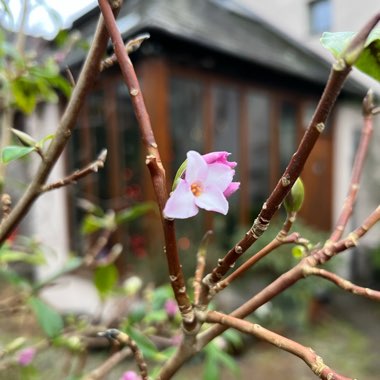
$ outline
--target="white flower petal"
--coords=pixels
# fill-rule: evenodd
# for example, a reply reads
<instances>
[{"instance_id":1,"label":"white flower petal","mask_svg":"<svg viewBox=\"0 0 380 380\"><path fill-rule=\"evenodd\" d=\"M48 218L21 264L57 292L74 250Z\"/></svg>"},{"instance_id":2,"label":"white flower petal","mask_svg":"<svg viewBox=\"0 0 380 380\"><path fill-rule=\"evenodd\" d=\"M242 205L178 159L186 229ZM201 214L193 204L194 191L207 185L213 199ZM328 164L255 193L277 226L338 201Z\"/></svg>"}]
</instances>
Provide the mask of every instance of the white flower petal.
<instances>
[{"instance_id":1,"label":"white flower petal","mask_svg":"<svg viewBox=\"0 0 380 380\"><path fill-rule=\"evenodd\" d=\"M227 201L221 190L216 187L209 186L199 197L194 197L195 203L197 206L206 210L211 211L218 212L225 215L227 214L229 206Z\"/></svg>"},{"instance_id":2,"label":"white flower petal","mask_svg":"<svg viewBox=\"0 0 380 380\"><path fill-rule=\"evenodd\" d=\"M195 182L202 183L207 177L208 170L208 166L202 156L198 152L194 151L189 151L187 154L187 165L185 175L186 182L190 184L190 185Z\"/></svg>"},{"instance_id":3,"label":"white flower petal","mask_svg":"<svg viewBox=\"0 0 380 380\"><path fill-rule=\"evenodd\" d=\"M208 165L208 175L206 181L204 182L204 186L212 185L215 186L222 191L226 190L231 183L234 175L235 171L228 166L223 164L216 163Z\"/></svg>"},{"instance_id":4,"label":"white flower petal","mask_svg":"<svg viewBox=\"0 0 380 380\"><path fill-rule=\"evenodd\" d=\"M176 188L170 196L167 202L163 211L164 217L168 219L185 219L193 216L197 214L199 210L195 203L194 199L195 197L191 191L189 186L186 181L180 179L180 181Z\"/></svg>"}]
</instances>

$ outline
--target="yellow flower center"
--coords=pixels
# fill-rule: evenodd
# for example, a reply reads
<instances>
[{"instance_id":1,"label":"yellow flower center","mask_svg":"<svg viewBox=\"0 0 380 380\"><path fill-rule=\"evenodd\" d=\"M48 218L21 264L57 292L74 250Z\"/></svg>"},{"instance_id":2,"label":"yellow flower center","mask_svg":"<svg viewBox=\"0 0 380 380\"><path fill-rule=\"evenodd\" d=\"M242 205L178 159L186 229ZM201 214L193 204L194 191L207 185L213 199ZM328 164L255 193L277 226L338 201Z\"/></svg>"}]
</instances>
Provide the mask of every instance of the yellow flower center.
<instances>
[{"instance_id":1,"label":"yellow flower center","mask_svg":"<svg viewBox=\"0 0 380 380\"><path fill-rule=\"evenodd\" d=\"M202 186L198 183L192 183L190 187L191 191L194 195L195 196L197 197L201 195L203 188L202 190Z\"/></svg>"}]
</instances>

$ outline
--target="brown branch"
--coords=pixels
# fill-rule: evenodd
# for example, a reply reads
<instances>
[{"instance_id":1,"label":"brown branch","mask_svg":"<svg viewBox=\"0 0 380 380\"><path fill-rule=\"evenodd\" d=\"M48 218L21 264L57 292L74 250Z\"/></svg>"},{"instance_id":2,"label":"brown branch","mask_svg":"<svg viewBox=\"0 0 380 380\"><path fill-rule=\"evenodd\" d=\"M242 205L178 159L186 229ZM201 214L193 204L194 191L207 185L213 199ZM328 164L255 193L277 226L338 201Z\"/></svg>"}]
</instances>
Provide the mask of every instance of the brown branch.
<instances>
[{"instance_id":1,"label":"brown branch","mask_svg":"<svg viewBox=\"0 0 380 380\"><path fill-rule=\"evenodd\" d=\"M357 245L359 239L367 233L380 219L380 205L365 219L361 226L360 226L350 233L349 233L347 237L334 244L326 245L323 248L312 253L313 258L315 259L318 265L322 264L331 259L335 255Z\"/></svg>"},{"instance_id":2,"label":"brown branch","mask_svg":"<svg viewBox=\"0 0 380 380\"><path fill-rule=\"evenodd\" d=\"M218 264L208 276L204 277L200 302L207 305L209 291L229 270L234 265L237 260L266 230L271 220L295 182L300 175L304 165L320 135L324 128L324 124L333 106L345 80L352 68L347 66L340 70L332 69L327 83L323 93L310 123L297 150L292 157L289 164L275 188L263 206L251 229L245 235L225 256Z\"/></svg>"},{"instance_id":3,"label":"brown branch","mask_svg":"<svg viewBox=\"0 0 380 380\"><path fill-rule=\"evenodd\" d=\"M157 144L155 140L149 116L145 106L139 83L132 63L127 53L113 14L108 0L99 0L99 5L105 21L114 46L115 54L119 63L124 80L129 90L132 104L141 133L143 142L146 149L146 163L150 172L151 177L159 208L160 209L165 241L165 251L169 272L169 276L173 291L181 313L185 331L193 331L197 325L192 305L189 297L187 293L185 279L179 259L175 235L174 222L163 218L162 211L168 198L168 191L166 181L165 172L160 157Z\"/></svg>"},{"instance_id":4,"label":"brown branch","mask_svg":"<svg viewBox=\"0 0 380 380\"><path fill-rule=\"evenodd\" d=\"M147 365L145 361L141 351L134 340L132 339L126 334L116 329L110 329L105 332L98 335L103 336L112 341L114 341L121 345L125 345L129 347L133 355L139 370L142 380L148 380L148 374Z\"/></svg>"},{"instance_id":5,"label":"brown branch","mask_svg":"<svg viewBox=\"0 0 380 380\"><path fill-rule=\"evenodd\" d=\"M194 296L194 304L197 305L199 301L199 299L201 288L201 282L203 277L206 264L207 247L211 236L213 232L210 230L204 235L197 253L197 262L196 269L193 282Z\"/></svg>"},{"instance_id":6,"label":"brown branch","mask_svg":"<svg viewBox=\"0 0 380 380\"><path fill-rule=\"evenodd\" d=\"M364 296L365 297L376 301L380 301L380 291L378 291L356 285L345 279L333 273L323 269L317 268L310 268L310 270L304 274L318 276L332 282L339 287L343 289L356 295Z\"/></svg>"},{"instance_id":7,"label":"brown branch","mask_svg":"<svg viewBox=\"0 0 380 380\"><path fill-rule=\"evenodd\" d=\"M290 339L286 338L259 325L243 320L215 311L209 311L206 315L206 322L211 323L217 323L227 327L233 328L245 333L252 335L298 357L303 360L318 377L325 380L350 380L350 378L340 375L326 365L321 357L316 354L311 348L304 346Z\"/></svg>"},{"instance_id":8,"label":"brown branch","mask_svg":"<svg viewBox=\"0 0 380 380\"><path fill-rule=\"evenodd\" d=\"M11 211L12 200L11 199L10 195L6 193L5 193L1 195L2 212L2 216L1 223L3 223L8 217Z\"/></svg>"},{"instance_id":9,"label":"brown branch","mask_svg":"<svg viewBox=\"0 0 380 380\"><path fill-rule=\"evenodd\" d=\"M332 244L336 242L340 239L349 220L352 214L354 205L357 199L357 195L359 190L359 184L364 165L365 159L367 155L369 143L373 132L373 118L372 114L373 104L373 95L372 91L369 91L363 102L364 122L359 145L355 157L349 189L340 215L335 228L329 239L326 241L326 245Z\"/></svg>"},{"instance_id":10,"label":"brown branch","mask_svg":"<svg viewBox=\"0 0 380 380\"><path fill-rule=\"evenodd\" d=\"M324 247L314 252L309 256L303 259L294 267L279 277L245 303L231 313L230 315L237 318L244 318L253 312L258 308L286 290L300 280L307 276L311 269L331 259L336 254L356 245L358 240L368 232L380 218L380 205L374 212L369 215L361 226L348 235L346 239L340 241L328 248ZM198 339L198 345L203 346L227 329L220 325L212 327L201 334ZM328 254L325 253L328 249Z\"/></svg>"},{"instance_id":11,"label":"brown branch","mask_svg":"<svg viewBox=\"0 0 380 380\"><path fill-rule=\"evenodd\" d=\"M299 233L294 233L286 237L279 239L278 235L266 246L261 250L255 254L245 262L232 273L227 277L223 280L217 283L213 289L212 293L217 293L219 292L231 284L231 282L235 280L243 274L258 262L276 249L282 245L296 243L299 238Z\"/></svg>"},{"instance_id":12,"label":"brown branch","mask_svg":"<svg viewBox=\"0 0 380 380\"><path fill-rule=\"evenodd\" d=\"M202 283L202 288L200 300L201 304L207 305L209 297L209 292L218 281L225 275L238 259L266 230L271 220L295 182L300 175L307 160L313 148L325 126L325 123L348 75L351 70L351 65L357 60L353 56L353 52L358 49L363 47L368 36L379 20L380 14L377 14L362 28L356 36L349 44L345 52L350 55L350 59L345 55L333 65L328 81L309 125L296 151L292 157L285 171L259 213L251 228L241 240L229 251L213 270L210 274L205 277Z\"/></svg>"},{"instance_id":13,"label":"brown branch","mask_svg":"<svg viewBox=\"0 0 380 380\"><path fill-rule=\"evenodd\" d=\"M98 172L99 169L104 167L104 165L107 155L107 150L103 149L95 161L91 163L84 168L79 170L77 170L68 176L56 182L42 186L41 192L45 192L60 188L75 183L80 179L86 176L91 173Z\"/></svg>"},{"instance_id":14,"label":"brown branch","mask_svg":"<svg viewBox=\"0 0 380 380\"><path fill-rule=\"evenodd\" d=\"M110 372L112 369L126 358L131 355L131 349L128 347L126 347L121 350L115 353L98 367L92 371L82 379L87 380L100 380L104 378L106 374Z\"/></svg>"},{"instance_id":15,"label":"brown branch","mask_svg":"<svg viewBox=\"0 0 380 380\"><path fill-rule=\"evenodd\" d=\"M77 117L81 109L88 91L94 80L99 72L99 67L102 56L106 48L108 39L108 35L104 24L103 17L100 17L93 41L79 77L77 84L73 90L72 94L61 120L54 138L49 146L45 156L46 159L40 164L38 170L28 188L14 208L5 222L0 227L0 244L4 242L9 235L22 219L35 201L41 193L41 188L45 183L54 165L61 154L75 126Z\"/></svg>"}]
</instances>

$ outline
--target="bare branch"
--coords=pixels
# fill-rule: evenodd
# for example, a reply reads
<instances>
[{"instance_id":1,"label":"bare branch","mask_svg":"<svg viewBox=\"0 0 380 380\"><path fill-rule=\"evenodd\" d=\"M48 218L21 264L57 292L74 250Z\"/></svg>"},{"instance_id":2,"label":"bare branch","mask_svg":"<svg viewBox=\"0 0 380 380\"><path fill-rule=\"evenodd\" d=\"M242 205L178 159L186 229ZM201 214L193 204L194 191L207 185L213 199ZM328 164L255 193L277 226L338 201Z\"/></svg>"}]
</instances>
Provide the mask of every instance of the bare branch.
<instances>
[{"instance_id":1,"label":"bare branch","mask_svg":"<svg viewBox=\"0 0 380 380\"><path fill-rule=\"evenodd\" d=\"M125 44L125 48L128 55L133 52L140 48L141 45L145 40L150 38L150 37L149 33L143 33L130 40ZM118 62L116 54L112 54L111 56L107 58L102 61L100 67L100 71L102 71L111 67Z\"/></svg>"},{"instance_id":2,"label":"bare branch","mask_svg":"<svg viewBox=\"0 0 380 380\"><path fill-rule=\"evenodd\" d=\"M236 329L242 332L247 333L267 342L302 359L320 379L329 380L349 380L352 379L339 374L325 364L324 364L323 359L319 356L311 349L271 331L257 324L255 324L215 311L209 311L206 316L206 322L211 323L218 323L222 325Z\"/></svg>"},{"instance_id":3,"label":"bare branch","mask_svg":"<svg viewBox=\"0 0 380 380\"><path fill-rule=\"evenodd\" d=\"M373 117L371 111L373 107L373 95L372 91L369 91L363 102L363 106L364 122L359 145L356 153L351 180L347 196L346 197L343 208L337 222L335 229L326 243L327 246L334 243L340 239L349 220L352 214L354 205L356 201L359 188L359 183L368 149L369 144L373 131Z\"/></svg>"},{"instance_id":4,"label":"bare branch","mask_svg":"<svg viewBox=\"0 0 380 380\"><path fill-rule=\"evenodd\" d=\"M116 329L110 329L103 333L99 333L98 335L103 336L110 340L122 345L127 345L131 350L134 357L142 378L142 380L148 380L148 376L147 365L145 361L141 351L134 340L132 339L126 334Z\"/></svg>"},{"instance_id":5,"label":"bare branch","mask_svg":"<svg viewBox=\"0 0 380 380\"><path fill-rule=\"evenodd\" d=\"M203 277L206 264L207 247L211 236L213 232L208 230L205 235L204 235L197 253L197 264L193 282L194 294L194 304L197 305L199 301L199 297L201 288L201 282Z\"/></svg>"},{"instance_id":6,"label":"bare branch","mask_svg":"<svg viewBox=\"0 0 380 380\"><path fill-rule=\"evenodd\" d=\"M6 220L9 215L11 211L12 200L11 199L10 195L6 193L5 193L1 196L2 212L2 217L1 222L2 224L4 220Z\"/></svg>"},{"instance_id":7,"label":"bare branch","mask_svg":"<svg viewBox=\"0 0 380 380\"><path fill-rule=\"evenodd\" d=\"M84 177L91 173L98 172L99 169L104 167L104 165L107 155L107 150L103 149L95 161L91 163L84 168L83 169L77 170L68 176L56 182L42 186L41 192L45 192L60 188L68 185L76 183L79 179Z\"/></svg>"},{"instance_id":8,"label":"bare branch","mask_svg":"<svg viewBox=\"0 0 380 380\"><path fill-rule=\"evenodd\" d=\"M163 218L162 211L168 198L168 192L165 171L163 167L151 125L150 119L146 108L139 83L132 63L127 53L113 14L108 0L99 0L99 5L105 21L114 46L115 54L119 63L122 74L131 96L131 100L140 129L142 137L146 150L146 163L149 169L160 212L164 232L165 244L165 251L169 272L169 276L175 298L178 304L182 317L184 329L186 332L193 331L198 326L190 299L187 293L185 279L179 259L174 226L174 222Z\"/></svg>"},{"instance_id":9,"label":"bare branch","mask_svg":"<svg viewBox=\"0 0 380 380\"><path fill-rule=\"evenodd\" d=\"M286 237L282 237L281 240L278 238L279 234L266 246L261 250L255 254L245 262L239 267L231 274L223 280L216 284L214 288L212 293L218 293L239 277L241 276L249 269L266 256L282 245L296 243L299 238L299 233L293 233Z\"/></svg>"},{"instance_id":10,"label":"bare branch","mask_svg":"<svg viewBox=\"0 0 380 380\"><path fill-rule=\"evenodd\" d=\"M376 301L380 301L380 291L378 291L356 285L345 279L333 273L323 269L317 268L311 268L307 273L308 275L312 275L321 277L326 279L332 282L339 287L343 289L356 295L364 296L365 297Z\"/></svg>"}]
</instances>

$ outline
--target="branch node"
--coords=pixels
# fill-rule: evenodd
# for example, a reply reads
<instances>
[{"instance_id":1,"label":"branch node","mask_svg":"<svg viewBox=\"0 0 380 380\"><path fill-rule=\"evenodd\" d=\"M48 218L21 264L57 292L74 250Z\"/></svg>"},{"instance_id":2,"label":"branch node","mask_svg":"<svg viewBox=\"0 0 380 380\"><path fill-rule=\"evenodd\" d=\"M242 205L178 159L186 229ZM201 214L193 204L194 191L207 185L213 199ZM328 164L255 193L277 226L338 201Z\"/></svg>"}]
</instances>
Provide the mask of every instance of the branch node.
<instances>
[{"instance_id":1,"label":"branch node","mask_svg":"<svg viewBox=\"0 0 380 380\"><path fill-rule=\"evenodd\" d=\"M289 186L291 182L289 176L290 175L286 175L281 178L281 183L283 187L285 187Z\"/></svg>"},{"instance_id":2,"label":"branch node","mask_svg":"<svg viewBox=\"0 0 380 380\"><path fill-rule=\"evenodd\" d=\"M139 94L139 90L135 88L132 88L130 91L130 95L135 97L136 96Z\"/></svg>"},{"instance_id":3,"label":"branch node","mask_svg":"<svg viewBox=\"0 0 380 380\"><path fill-rule=\"evenodd\" d=\"M315 127L319 133L322 133L323 132L325 128L325 124L322 122L317 124L316 123Z\"/></svg>"}]
</instances>

